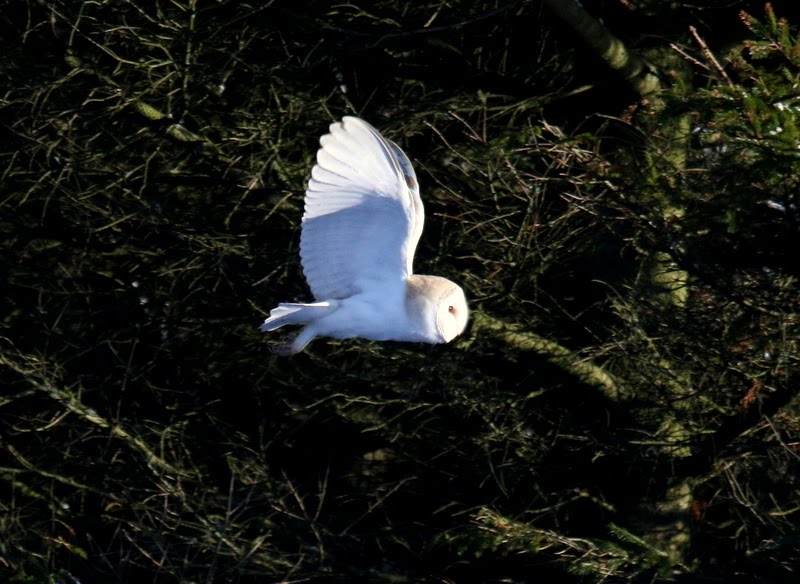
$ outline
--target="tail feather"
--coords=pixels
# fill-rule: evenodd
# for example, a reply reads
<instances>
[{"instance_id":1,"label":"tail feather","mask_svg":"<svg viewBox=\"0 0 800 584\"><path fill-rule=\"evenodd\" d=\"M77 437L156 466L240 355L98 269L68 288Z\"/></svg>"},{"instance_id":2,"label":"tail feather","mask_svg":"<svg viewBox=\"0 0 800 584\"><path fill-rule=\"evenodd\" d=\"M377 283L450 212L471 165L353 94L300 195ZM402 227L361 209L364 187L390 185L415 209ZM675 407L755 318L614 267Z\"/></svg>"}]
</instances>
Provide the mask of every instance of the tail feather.
<instances>
[{"instance_id":1,"label":"tail feather","mask_svg":"<svg viewBox=\"0 0 800 584\"><path fill-rule=\"evenodd\" d=\"M260 327L261 332L272 331L288 324L305 324L313 321L333 311L336 307L334 302L325 301L327 302L304 303L281 303L275 308L270 311L270 315Z\"/></svg>"}]
</instances>

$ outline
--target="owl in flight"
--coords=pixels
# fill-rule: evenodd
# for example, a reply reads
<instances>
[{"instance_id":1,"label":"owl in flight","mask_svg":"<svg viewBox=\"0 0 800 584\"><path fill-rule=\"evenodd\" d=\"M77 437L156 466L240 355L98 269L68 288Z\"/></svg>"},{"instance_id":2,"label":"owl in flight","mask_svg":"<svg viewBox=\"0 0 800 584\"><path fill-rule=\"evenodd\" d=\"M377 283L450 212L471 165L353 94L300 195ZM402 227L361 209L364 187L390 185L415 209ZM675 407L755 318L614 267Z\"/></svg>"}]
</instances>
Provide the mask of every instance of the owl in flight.
<instances>
[{"instance_id":1,"label":"owl in flight","mask_svg":"<svg viewBox=\"0 0 800 584\"><path fill-rule=\"evenodd\" d=\"M355 117L344 117L341 123L331 124L329 134L323 135L306 193L301 232L300 253L304 274L316 301L309 303L280 303L260 327L262 331L272 331L288 324L305 325L290 343L275 348L277 354L288 355L299 353L317 336L434 343L447 343L463 331L469 318L465 295L458 285L442 277L412 274L412 266L415 250L423 228L424 213L415 173L409 160L397 145L386 139L371 125Z\"/></svg>"}]
</instances>

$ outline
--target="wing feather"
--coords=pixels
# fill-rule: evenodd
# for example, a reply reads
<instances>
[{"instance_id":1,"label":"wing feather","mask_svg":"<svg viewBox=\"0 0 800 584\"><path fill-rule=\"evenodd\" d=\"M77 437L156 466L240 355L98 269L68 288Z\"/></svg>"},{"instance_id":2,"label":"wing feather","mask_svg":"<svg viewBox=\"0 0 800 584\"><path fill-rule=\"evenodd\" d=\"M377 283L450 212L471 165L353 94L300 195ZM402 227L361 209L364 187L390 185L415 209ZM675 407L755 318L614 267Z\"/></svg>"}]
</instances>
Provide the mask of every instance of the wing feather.
<instances>
[{"instance_id":1,"label":"wing feather","mask_svg":"<svg viewBox=\"0 0 800 584\"><path fill-rule=\"evenodd\" d=\"M413 257L422 229L424 214L413 168L409 160L395 144L385 139L371 126L358 118L345 117L342 122L331 125L330 132L320 139L321 146L306 193L301 240L301 254L303 269L312 292L317 300L344 298L378 283L399 282L411 275Z\"/></svg>"}]
</instances>

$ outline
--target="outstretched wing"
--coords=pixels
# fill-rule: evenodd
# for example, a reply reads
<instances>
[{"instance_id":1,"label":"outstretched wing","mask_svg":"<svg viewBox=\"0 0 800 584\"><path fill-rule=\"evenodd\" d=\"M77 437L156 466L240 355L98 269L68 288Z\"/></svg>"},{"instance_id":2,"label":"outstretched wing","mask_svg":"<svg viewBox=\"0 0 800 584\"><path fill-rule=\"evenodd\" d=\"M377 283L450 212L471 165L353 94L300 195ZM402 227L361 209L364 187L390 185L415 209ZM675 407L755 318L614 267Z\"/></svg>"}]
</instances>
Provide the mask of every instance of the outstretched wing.
<instances>
[{"instance_id":1,"label":"outstretched wing","mask_svg":"<svg viewBox=\"0 0 800 584\"><path fill-rule=\"evenodd\" d=\"M323 136L306 193L301 239L301 254L303 270L312 292L317 300L344 298L378 283L385 284L402 281L412 273L413 256L423 227L424 212L414 171L409 160L398 146L382 137L372 126L355 117L345 117L341 122L330 125L330 133Z\"/></svg>"}]
</instances>

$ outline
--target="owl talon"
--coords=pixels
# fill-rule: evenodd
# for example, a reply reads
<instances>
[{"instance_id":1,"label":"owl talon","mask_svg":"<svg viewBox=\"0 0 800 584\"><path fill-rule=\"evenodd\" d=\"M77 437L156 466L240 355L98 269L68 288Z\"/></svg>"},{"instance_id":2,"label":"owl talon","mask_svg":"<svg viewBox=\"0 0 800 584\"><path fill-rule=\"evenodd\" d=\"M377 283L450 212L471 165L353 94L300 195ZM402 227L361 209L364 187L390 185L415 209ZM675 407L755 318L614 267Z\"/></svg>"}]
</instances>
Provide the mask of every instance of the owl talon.
<instances>
[{"instance_id":1,"label":"owl talon","mask_svg":"<svg viewBox=\"0 0 800 584\"><path fill-rule=\"evenodd\" d=\"M283 343L275 346L271 347L271 353L281 356L288 356L297 353L294 347L294 342L298 335L287 335L282 339Z\"/></svg>"},{"instance_id":2,"label":"owl talon","mask_svg":"<svg viewBox=\"0 0 800 584\"><path fill-rule=\"evenodd\" d=\"M292 355L296 353L293 348L292 344L282 344L271 347L271 351L272 353L279 356L288 356Z\"/></svg>"}]
</instances>

